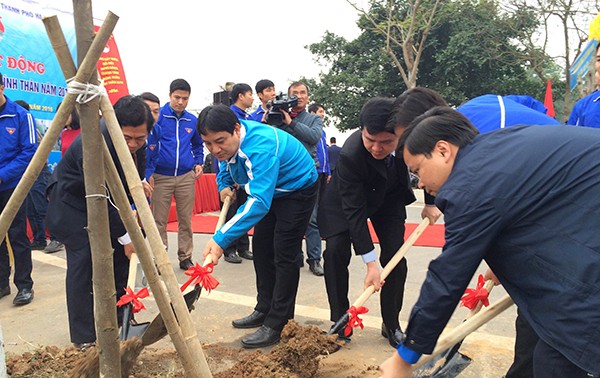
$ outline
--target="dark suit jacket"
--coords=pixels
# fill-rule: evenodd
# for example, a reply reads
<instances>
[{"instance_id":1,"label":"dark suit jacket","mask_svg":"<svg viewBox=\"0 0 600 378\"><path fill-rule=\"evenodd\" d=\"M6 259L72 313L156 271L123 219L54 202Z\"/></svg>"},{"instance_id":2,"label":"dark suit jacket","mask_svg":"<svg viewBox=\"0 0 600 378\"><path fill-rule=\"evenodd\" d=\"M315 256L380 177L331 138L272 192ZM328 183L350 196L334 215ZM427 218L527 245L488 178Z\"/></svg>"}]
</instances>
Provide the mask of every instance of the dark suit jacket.
<instances>
[{"instance_id":1,"label":"dark suit jacket","mask_svg":"<svg viewBox=\"0 0 600 378\"><path fill-rule=\"evenodd\" d=\"M335 168L339 159L339 156L341 149L339 146L335 145L331 145L328 150L328 154L331 171L333 171Z\"/></svg>"},{"instance_id":2,"label":"dark suit jacket","mask_svg":"<svg viewBox=\"0 0 600 378\"><path fill-rule=\"evenodd\" d=\"M406 166L400 158L392 157L394 177L388 176L385 160L377 160L364 148L360 129L347 139L340 153L339 161L319 206L318 223L321 236L325 238L344 232L349 231L356 254L360 255L369 252L374 248L368 227L367 219L372 217L381 216L397 217L403 221L406 217L405 206L415 201L414 195L409 185L408 171Z\"/></svg>"},{"instance_id":3,"label":"dark suit jacket","mask_svg":"<svg viewBox=\"0 0 600 378\"><path fill-rule=\"evenodd\" d=\"M81 136L77 136L56 167L49 181L47 192L49 203L46 218L46 225L51 234L60 241L75 248L79 248L89 242L87 232L85 228L87 224L87 208L85 194L82 145ZM108 202L109 225L112 239L115 239L127 233L116 209ZM112 157L130 200L133 203L129 194L121 165L118 160L115 149L105 126L103 124L102 131ZM141 147L136 154L135 159L140 177L142 180L145 172L145 147ZM99 166L95 169L104 169Z\"/></svg>"}]
</instances>

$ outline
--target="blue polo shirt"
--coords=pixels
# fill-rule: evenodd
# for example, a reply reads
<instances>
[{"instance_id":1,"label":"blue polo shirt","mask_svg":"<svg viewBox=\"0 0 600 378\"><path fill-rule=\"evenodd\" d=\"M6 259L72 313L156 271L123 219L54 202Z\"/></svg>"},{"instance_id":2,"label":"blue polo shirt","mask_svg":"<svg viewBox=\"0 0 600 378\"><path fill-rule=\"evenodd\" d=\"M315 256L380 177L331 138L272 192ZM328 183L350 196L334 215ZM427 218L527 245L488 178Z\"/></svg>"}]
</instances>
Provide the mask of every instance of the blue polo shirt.
<instances>
[{"instance_id":1,"label":"blue polo shirt","mask_svg":"<svg viewBox=\"0 0 600 378\"><path fill-rule=\"evenodd\" d=\"M596 90L589 95L579 100L575 105L567 122L567 125L592 127L595 128L600 128L600 91Z\"/></svg>"},{"instance_id":2,"label":"blue polo shirt","mask_svg":"<svg viewBox=\"0 0 600 378\"><path fill-rule=\"evenodd\" d=\"M233 103L230 107L236 115L236 116L238 119L247 120L249 116L246 112L238 107L234 104Z\"/></svg>"}]
</instances>

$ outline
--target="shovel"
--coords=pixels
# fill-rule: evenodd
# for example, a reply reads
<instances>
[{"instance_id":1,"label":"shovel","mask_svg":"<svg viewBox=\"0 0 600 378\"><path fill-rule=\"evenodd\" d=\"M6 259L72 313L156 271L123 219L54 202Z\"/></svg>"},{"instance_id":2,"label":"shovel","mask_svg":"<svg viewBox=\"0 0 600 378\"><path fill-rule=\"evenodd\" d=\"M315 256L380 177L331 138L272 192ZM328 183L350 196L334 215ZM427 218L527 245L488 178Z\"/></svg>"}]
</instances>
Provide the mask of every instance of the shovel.
<instances>
[{"instance_id":1,"label":"shovel","mask_svg":"<svg viewBox=\"0 0 600 378\"><path fill-rule=\"evenodd\" d=\"M134 318L133 303L129 303L125 305L121 329L119 336L120 340L126 340L135 337L139 337L143 334L149 326L150 322L141 323L137 323ZM135 290L135 286L138 261L137 253L133 253L130 258L129 265L129 270L127 286L133 290Z\"/></svg>"},{"instance_id":2,"label":"shovel","mask_svg":"<svg viewBox=\"0 0 600 378\"><path fill-rule=\"evenodd\" d=\"M143 346L147 346L156 343L168 334L167 330L161 315L159 313L152 321L143 334L141 338L142 344ZM202 289L201 285L195 285L195 287L183 296L189 311L193 310L194 306L200 295ZM219 229L225 222L226 215L231 202L231 198L227 197L220 212L219 218L216 226L215 231ZM212 262L211 256L208 256L203 263L203 267Z\"/></svg>"},{"instance_id":3,"label":"shovel","mask_svg":"<svg viewBox=\"0 0 600 378\"><path fill-rule=\"evenodd\" d=\"M424 231L429 224L429 219L425 217L402 246L383 269L381 273L381 279L382 281L388 276ZM350 312L346 312L331 328L328 332L328 334L333 334L337 333L346 327L350 319ZM352 305L352 307L357 309L362 306L371 295L375 292L375 287L372 285L366 289Z\"/></svg>"},{"instance_id":4,"label":"shovel","mask_svg":"<svg viewBox=\"0 0 600 378\"><path fill-rule=\"evenodd\" d=\"M422 366L414 372L414 376L419 377L425 377L448 378L455 377L467 367L471 363L472 359L459 352L459 349L465 339L461 339L460 341L436 355L432 354L428 361ZM470 311L464 321L466 321L474 316L481 310L483 304L480 300L475 307ZM495 284L492 280L486 280L484 287L490 294Z\"/></svg>"},{"instance_id":5,"label":"shovel","mask_svg":"<svg viewBox=\"0 0 600 378\"><path fill-rule=\"evenodd\" d=\"M424 355L414 366L415 369L413 377L447 378L456 377L472 360L457 351L465 337L467 336L514 304L509 295L506 295L498 301L477 314L469 317L460 325L455 328L439 340L434 350L431 355ZM441 353L444 353L443 357L437 358Z\"/></svg>"}]
</instances>

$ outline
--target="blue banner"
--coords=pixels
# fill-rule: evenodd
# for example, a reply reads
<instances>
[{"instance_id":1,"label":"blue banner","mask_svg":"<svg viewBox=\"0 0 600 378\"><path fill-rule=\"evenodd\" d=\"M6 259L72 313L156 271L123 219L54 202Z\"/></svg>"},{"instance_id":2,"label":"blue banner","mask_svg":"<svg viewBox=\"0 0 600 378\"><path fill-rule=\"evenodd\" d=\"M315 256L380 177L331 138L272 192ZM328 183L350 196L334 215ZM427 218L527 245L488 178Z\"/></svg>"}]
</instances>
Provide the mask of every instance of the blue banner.
<instances>
[{"instance_id":1,"label":"blue banner","mask_svg":"<svg viewBox=\"0 0 600 378\"><path fill-rule=\"evenodd\" d=\"M577 57L569 70L570 84L570 92L574 89L578 83L579 79L584 77L587 74L593 57L595 57L595 53L598 41L591 39L587 44L581 52Z\"/></svg>"},{"instance_id":2,"label":"blue banner","mask_svg":"<svg viewBox=\"0 0 600 378\"><path fill-rule=\"evenodd\" d=\"M56 107L63 99L66 93L66 83L42 21L43 16L57 15L74 59L76 59L76 40L72 14L54 9L45 8L32 1L11 0L6 2L0 2L0 72L4 75L5 95L12 100L23 100L30 104L30 111L37 120L52 120L56 111Z\"/></svg>"}]
</instances>

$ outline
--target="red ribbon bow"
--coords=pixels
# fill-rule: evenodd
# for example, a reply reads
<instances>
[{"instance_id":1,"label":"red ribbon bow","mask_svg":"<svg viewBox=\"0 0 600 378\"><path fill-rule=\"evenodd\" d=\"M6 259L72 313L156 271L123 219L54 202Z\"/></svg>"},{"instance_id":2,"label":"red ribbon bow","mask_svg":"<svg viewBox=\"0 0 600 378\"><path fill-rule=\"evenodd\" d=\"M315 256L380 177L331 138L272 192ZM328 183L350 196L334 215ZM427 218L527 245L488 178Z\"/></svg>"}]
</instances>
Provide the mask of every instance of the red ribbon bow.
<instances>
[{"instance_id":1,"label":"red ribbon bow","mask_svg":"<svg viewBox=\"0 0 600 378\"><path fill-rule=\"evenodd\" d=\"M137 313L141 311L147 309L140 300L149 296L149 290L145 287L141 289L136 293L129 287L125 288L126 294L122 295L118 302L116 303L118 307L124 306L125 305L131 303L133 304L133 313Z\"/></svg>"},{"instance_id":2,"label":"red ribbon bow","mask_svg":"<svg viewBox=\"0 0 600 378\"><path fill-rule=\"evenodd\" d=\"M191 284L195 285L200 284L203 288L209 292L214 289L219 285L219 281L212 276L214 269L214 263L209 263L205 266L200 266L197 262L194 266L185 271L186 276L187 275L191 277L180 287L182 292Z\"/></svg>"},{"instance_id":3,"label":"red ribbon bow","mask_svg":"<svg viewBox=\"0 0 600 378\"><path fill-rule=\"evenodd\" d=\"M478 278L478 282L475 289L467 288L465 291L465 293L461 299L461 304L471 310L481 301L484 306L489 306L489 301L488 299L489 293L487 289L483 287L485 285L485 281L484 276L480 274Z\"/></svg>"},{"instance_id":4,"label":"red ribbon bow","mask_svg":"<svg viewBox=\"0 0 600 378\"><path fill-rule=\"evenodd\" d=\"M350 316L347 324L344 330L344 335L349 336L353 328L360 326L361 329L365 329L362 320L357 315L368 313L368 308L361 306L357 307L353 306L347 310L347 312Z\"/></svg>"}]
</instances>

